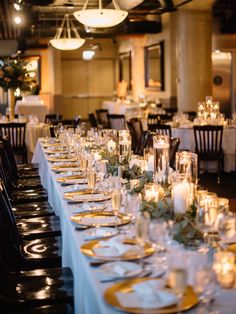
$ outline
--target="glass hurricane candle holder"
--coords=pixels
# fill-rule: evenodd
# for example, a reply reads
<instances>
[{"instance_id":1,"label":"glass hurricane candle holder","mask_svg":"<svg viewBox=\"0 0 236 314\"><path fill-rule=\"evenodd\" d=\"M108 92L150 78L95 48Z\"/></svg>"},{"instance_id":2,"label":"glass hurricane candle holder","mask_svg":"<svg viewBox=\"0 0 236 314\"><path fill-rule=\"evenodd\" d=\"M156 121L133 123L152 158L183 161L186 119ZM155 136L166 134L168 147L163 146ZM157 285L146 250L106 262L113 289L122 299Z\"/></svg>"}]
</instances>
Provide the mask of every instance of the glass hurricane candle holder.
<instances>
[{"instance_id":1,"label":"glass hurricane candle holder","mask_svg":"<svg viewBox=\"0 0 236 314\"><path fill-rule=\"evenodd\" d=\"M157 202L159 199L160 185L155 183L147 183L144 188L144 197L146 201L153 201Z\"/></svg>"},{"instance_id":2,"label":"glass hurricane candle holder","mask_svg":"<svg viewBox=\"0 0 236 314\"><path fill-rule=\"evenodd\" d=\"M144 160L146 160L147 164L147 171L154 171L154 149L152 148L144 148Z\"/></svg>"},{"instance_id":3,"label":"glass hurricane candle holder","mask_svg":"<svg viewBox=\"0 0 236 314\"><path fill-rule=\"evenodd\" d=\"M185 213L189 208L191 204L191 182L189 178L182 174L178 174L175 181L172 185L172 195L174 207L174 211L176 214L181 213Z\"/></svg>"},{"instance_id":4,"label":"glass hurricane candle holder","mask_svg":"<svg viewBox=\"0 0 236 314\"><path fill-rule=\"evenodd\" d=\"M218 198L219 211L221 212L228 213L229 211L229 199L225 198Z\"/></svg>"},{"instance_id":5,"label":"glass hurricane candle holder","mask_svg":"<svg viewBox=\"0 0 236 314\"><path fill-rule=\"evenodd\" d=\"M176 173L179 174L184 175L190 179L192 183L197 184L198 180L198 158L197 154L187 151L183 151L181 152L177 152L176 155Z\"/></svg>"},{"instance_id":6,"label":"glass hurricane candle holder","mask_svg":"<svg viewBox=\"0 0 236 314\"><path fill-rule=\"evenodd\" d=\"M131 149L131 137L132 136L128 135L124 137L122 137L119 141L119 150L120 162L127 159L129 160L131 155L132 150Z\"/></svg>"},{"instance_id":7,"label":"glass hurricane candle holder","mask_svg":"<svg viewBox=\"0 0 236 314\"><path fill-rule=\"evenodd\" d=\"M167 185L168 184L169 164L169 136L163 135L154 135L153 138L154 159L154 173L155 181L161 184Z\"/></svg>"},{"instance_id":8,"label":"glass hurricane candle holder","mask_svg":"<svg viewBox=\"0 0 236 314\"><path fill-rule=\"evenodd\" d=\"M235 257L234 253L226 251L215 252L213 268L217 276L217 279L220 284L223 288L232 288L233 285L235 280L235 265L234 267L235 261Z\"/></svg>"},{"instance_id":9,"label":"glass hurricane candle holder","mask_svg":"<svg viewBox=\"0 0 236 314\"><path fill-rule=\"evenodd\" d=\"M218 207L218 198L216 194L214 193L208 192L205 196L204 201L203 199L203 204L205 220L205 224L209 229L210 232L214 232L217 231L218 227L218 216L219 212Z\"/></svg>"}]
</instances>

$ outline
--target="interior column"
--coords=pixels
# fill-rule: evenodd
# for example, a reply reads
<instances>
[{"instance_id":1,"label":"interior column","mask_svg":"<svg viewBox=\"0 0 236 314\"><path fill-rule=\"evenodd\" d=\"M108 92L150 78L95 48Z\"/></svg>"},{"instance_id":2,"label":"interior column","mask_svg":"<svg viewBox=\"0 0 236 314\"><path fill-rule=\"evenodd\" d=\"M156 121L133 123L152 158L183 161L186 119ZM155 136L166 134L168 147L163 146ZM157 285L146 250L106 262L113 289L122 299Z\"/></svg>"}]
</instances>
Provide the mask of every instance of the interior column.
<instances>
[{"instance_id":1,"label":"interior column","mask_svg":"<svg viewBox=\"0 0 236 314\"><path fill-rule=\"evenodd\" d=\"M182 112L185 111L196 111L198 101L205 101L205 96L212 95L212 63L211 59L212 47L212 14L210 10L203 11L195 10L179 10L177 14L176 23L176 29L177 73L177 93L178 111Z\"/></svg>"}]
</instances>

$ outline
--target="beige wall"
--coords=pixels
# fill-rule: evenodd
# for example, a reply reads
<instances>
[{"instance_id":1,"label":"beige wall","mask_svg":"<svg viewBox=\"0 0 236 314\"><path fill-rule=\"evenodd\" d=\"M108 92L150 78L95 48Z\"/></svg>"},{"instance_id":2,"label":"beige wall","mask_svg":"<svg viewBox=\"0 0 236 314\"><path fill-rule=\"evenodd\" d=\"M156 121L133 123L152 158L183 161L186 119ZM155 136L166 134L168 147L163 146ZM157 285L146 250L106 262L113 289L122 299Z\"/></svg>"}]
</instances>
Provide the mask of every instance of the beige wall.
<instances>
[{"instance_id":1,"label":"beige wall","mask_svg":"<svg viewBox=\"0 0 236 314\"><path fill-rule=\"evenodd\" d=\"M53 66L52 71L54 77L53 92L53 111L63 114L63 118L72 118L77 115L80 115L86 119L89 112L93 112L98 108L100 108L103 101L112 98L116 89L117 75L117 45L110 39L100 39L98 40L88 40L84 46L74 51L63 51L58 53L55 49L51 50L51 58ZM91 43L98 43L101 49L95 50L95 57L90 61L84 61L82 58L82 51L91 48Z\"/></svg>"},{"instance_id":2,"label":"beige wall","mask_svg":"<svg viewBox=\"0 0 236 314\"><path fill-rule=\"evenodd\" d=\"M133 88L132 93L136 101L140 94L144 93L151 99L163 99L167 106L169 106L169 99L176 96L175 71L174 63L175 65L175 38L173 35L174 27L173 22L174 18L173 14L164 14L162 17L162 25L163 29L162 33L158 34L151 34L136 36L118 36L118 52L120 53L127 52L131 51L132 61L132 72ZM150 45L157 43L164 40L165 47L164 48L164 54L165 90L155 92L145 89L144 62L144 47Z\"/></svg>"}]
</instances>

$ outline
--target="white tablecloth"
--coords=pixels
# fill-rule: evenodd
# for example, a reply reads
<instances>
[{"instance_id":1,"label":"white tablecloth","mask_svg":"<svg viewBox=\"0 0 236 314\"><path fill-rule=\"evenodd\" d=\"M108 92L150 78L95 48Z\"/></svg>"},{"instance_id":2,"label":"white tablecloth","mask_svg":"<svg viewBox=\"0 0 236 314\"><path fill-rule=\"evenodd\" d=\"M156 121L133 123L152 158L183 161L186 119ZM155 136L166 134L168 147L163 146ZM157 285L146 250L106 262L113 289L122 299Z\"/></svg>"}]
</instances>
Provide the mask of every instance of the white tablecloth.
<instances>
[{"instance_id":1,"label":"white tablecloth","mask_svg":"<svg viewBox=\"0 0 236 314\"><path fill-rule=\"evenodd\" d=\"M102 109L107 109L109 112L109 114L126 114L126 111L133 108L137 108L138 107L133 105L122 103L123 102L109 101L104 101L102 104Z\"/></svg>"},{"instance_id":2,"label":"white tablecloth","mask_svg":"<svg viewBox=\"0 0 236 314\"><path fill-rule=\"evenodd\" d=\"M236 139L236 128L224 128L223 135L223 143L222 143L224 151L224 171L228 172L233 171L235 171L235 161ZM180 144L179 148L182 150L188 150L194 152L195 150L195 145L194 134L193 129L181 128L172 128L172 137L179 137L180 139ZM213 166L215 170L217 166L216 162Z\"/></svg>"},{"instance_id":3,"label":"white tablecloth","mask_svg":"<svg viewBox=\"0 0 236 314\"><path fill-rule=\"evenodd\" d=\"M114 283L100 283L98 276L98 269L90 267L89 262L91 260L80 252L80 247L84 242L81 232L75 230L75 226L70 220L71 214L76 211L76 208L68 204L63 198L63 192L65 192L65 187L61 187L55 180L59 175L52 172L50 163L46 161L44 153L40 143L38 141L33 158L33 162L39 163L39 170L43 185L48 191L49 201L55 210L56 214L60 216L63 245L62 255L63 265L71 268L74 276L74 292L75 314L116 314L119 312L107 305L103 299L104 291ZM221 314L231 314L235 313L236 302L235 297L235 289L231 290L222 290L213 305L214 308L220 310ZM197 314L198 308L188 311L188 313Z\"/></svg>"},{"instance_id":4,"label":"white tablecloth","mask_svg":"<svg viewBox=\"0 0 236 314\"><path fill-rule=\"evenodd\" d=\"M50 137L50 134L49 125L42 123L36 124L36 125L28 123L26 127L26 144L28 152L33 154L37 143L38 138L43 137Z\"/></svg>"},{"instance_id":5,"label":"white tablecloth","mask_svg":"<svg viewBox=\"0 0 236 314\"><path fill-rule=\"evenodd\" d=\"M44 122L45 120L45 115L48 114L48 109L43 102L39 102L22 101L18 100L17 102L16 100L15 113L23 115L29 115L34 114L38 116L39 120L39 122Z\"/></svg>"}]
</instances>

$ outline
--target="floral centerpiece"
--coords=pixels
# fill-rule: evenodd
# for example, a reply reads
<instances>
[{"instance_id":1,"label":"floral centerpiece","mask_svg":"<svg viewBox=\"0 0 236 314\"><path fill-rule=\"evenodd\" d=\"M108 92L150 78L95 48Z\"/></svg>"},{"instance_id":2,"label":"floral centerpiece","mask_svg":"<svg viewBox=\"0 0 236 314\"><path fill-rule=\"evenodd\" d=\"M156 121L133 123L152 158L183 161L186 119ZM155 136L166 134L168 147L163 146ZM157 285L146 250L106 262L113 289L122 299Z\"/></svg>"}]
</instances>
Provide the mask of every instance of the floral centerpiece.
<instances>
[{"instance_id":1,"label":"floral centerpiece","mask_svg":"<svg viewBox=\"0 0 236 314\"><path fill-rule=\"evenodd\" d=\"M2 87L4 91L8 91L9 112L11 121L14 117L14 91L18 88L21 90L28 90L30 87L30 77L26 68L26 63L23 61L19 59L14 59L6 58L8 59L4 59L0 60L0 87Z\"/></svg>"}]
</instances>

